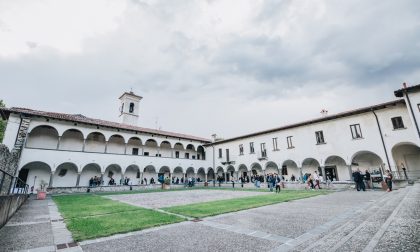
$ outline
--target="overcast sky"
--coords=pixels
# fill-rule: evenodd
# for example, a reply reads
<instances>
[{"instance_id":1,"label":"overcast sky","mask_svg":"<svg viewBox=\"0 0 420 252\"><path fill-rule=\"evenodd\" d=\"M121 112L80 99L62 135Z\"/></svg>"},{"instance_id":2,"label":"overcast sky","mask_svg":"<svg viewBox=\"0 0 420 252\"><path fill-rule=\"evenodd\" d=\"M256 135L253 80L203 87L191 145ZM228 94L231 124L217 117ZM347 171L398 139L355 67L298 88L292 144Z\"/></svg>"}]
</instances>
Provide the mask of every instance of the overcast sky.
<instances>
[{"instance_id":1,"label":"overcast sky","mask_svg":"<svg viewBox=\"0 0 420 252\"><path fill-rule=\"evenodd\" d=\"M0 0L0 97L8 107L16 106L49 111L77 114L118 122L119 95L132 88L135 93L144 97L141 104L140 126L207 137L214 133L226 138L318 117L324 107L331 114L396 99L392 94L404 81L412 85L420 83L420 4L418 0L351 0L264 1L258 0L196 0L133 0L129 1L81 0L60 1L56 0Z\"/></svg>"}]
</instances>

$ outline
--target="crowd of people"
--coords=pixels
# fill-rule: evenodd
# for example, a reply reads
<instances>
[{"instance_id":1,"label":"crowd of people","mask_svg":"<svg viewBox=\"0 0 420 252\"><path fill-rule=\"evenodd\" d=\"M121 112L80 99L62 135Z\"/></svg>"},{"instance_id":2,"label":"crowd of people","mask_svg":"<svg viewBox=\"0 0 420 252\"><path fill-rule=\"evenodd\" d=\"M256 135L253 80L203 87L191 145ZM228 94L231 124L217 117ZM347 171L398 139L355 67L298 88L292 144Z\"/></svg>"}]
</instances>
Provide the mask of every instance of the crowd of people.
<instances>
[{"instance_id":1,"label":"crowd of people","mask_svg":"<svg viewBox=\"0 0 420 252\"><path fill-rule=\"evenodd\" d=\"M372 178L370 173L367 169L364 174L359 170L361 169L356 169L352 174L353 179L356 185L356 190L359 191L366 191L366 188L371 190L372 186ZM390 192L392 191L393 177L392 173L388 170L386 170L385 173L384 180L383 178L379 179L384 183L382 187L386 187L387 191Z\"/></svg>"}]
</instances>

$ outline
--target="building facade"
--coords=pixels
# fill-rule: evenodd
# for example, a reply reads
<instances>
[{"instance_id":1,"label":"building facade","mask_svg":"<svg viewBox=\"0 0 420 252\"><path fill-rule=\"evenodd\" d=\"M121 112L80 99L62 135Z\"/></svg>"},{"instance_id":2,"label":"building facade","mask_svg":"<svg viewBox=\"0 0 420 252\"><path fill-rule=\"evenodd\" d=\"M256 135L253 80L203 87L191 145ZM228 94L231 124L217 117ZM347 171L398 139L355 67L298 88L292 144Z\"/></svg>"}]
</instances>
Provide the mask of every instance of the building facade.
<instances>
[{"instance_id":1,"label":"building facade","mask_svg":"<svg viewBox=\"0 0 420 252\"><path fill-rule=\"evenodd\" d=\"M30 186L39 187L41 183L48 183L50 187L77 187L88 186L92 177L100 177L106 186L112 178L118 183L128 177L133 185L149 183L152 177L156 182L159 175L178 178L193 177L206 181L222 178L226 181L235 180L241 176L260 175L271 173L282 174L288 181L293 176L299 179L303 174L317 171L326 179L341 181L350 181L352 169L376 171L392 170L399 178L420 178L420 134L418 126L420 122L420 85L395 90L395 95L402 99L307 121L224 140L213 141L203 138L157 130L138 127L139 103L142 97L129 92L121 96L120 116L122 123L118 123L88 118L82 115L76 115L46 112L20 108L0 108L1 116L8 121L3 143L11 150L21 147L20 160L16 174Z\"/></svg>"}]
</instances>

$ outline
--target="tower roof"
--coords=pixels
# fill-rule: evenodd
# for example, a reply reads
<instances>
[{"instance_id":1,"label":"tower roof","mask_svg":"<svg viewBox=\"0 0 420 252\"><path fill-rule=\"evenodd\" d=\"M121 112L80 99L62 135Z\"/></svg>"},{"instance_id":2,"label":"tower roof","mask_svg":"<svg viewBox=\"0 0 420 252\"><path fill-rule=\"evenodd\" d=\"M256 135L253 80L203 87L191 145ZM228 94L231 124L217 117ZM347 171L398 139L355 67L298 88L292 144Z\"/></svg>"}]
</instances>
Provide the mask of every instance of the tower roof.
<instances>
[{"instance_id":1,"label":"tower roof","mask_svg":"<svg viewBox=\"0 0 420 252\"><path fill-rule=\"evenodd\" d=\"M124 96L126 95L134 97L138 99L142 99L143 97L140 96L135 94L131 91L129 92L125 92L118 98L120 99Z\"/></svg>"}]
</instances>

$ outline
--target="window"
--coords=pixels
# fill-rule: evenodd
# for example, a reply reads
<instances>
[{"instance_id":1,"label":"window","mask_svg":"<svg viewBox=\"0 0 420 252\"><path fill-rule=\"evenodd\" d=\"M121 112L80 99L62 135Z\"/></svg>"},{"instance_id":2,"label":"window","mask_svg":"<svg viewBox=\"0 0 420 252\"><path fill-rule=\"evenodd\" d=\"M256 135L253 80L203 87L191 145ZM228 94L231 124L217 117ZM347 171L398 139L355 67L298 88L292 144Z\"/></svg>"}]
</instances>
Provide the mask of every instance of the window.
<instances>
[{"instance_id":1,"label":"window","mask_svg":"<svg viewBox=\"0 0 420 252\"><path fill-rule=\"evenodd\" d=\"M130 103L129 108L129 113L133 113L134 111L134 103Z\"/></svg>"},{"instance_id":2,"label":"window","mask_svg":"<svg viewBox=\"0 0 420 252\"><path fill-rule=\"evenodd\" d=\"M239 155L243 155L243 144L240 144L239 147Z\"/></svg>"},{"instance_id":3,"label":"window","mask_svg":"<svg viewBox=\"0 0 420 252\"><path fill-rule=\"evenodd\" d=\"M222 150L223 149L219 148L219 158L222 158Z\"/></svg>"},{"instance_id":4,"label":"window","mask_svg":"<svg viewBox=\"0 0 420 252\"><path fill-rule=\"evenodd\" d=\"M402 117L393 117L395 118L391 118L391 119L393 126L394 129L401 129L405 128L402 120Z\"/></svg>"},{"instance_id":5,"label":"window","mask_svg":"<svg viewBox=\"0 0 420 252\"><path fill-rule=\"evenodd\" d=\"M192 159L196 159L196 156L194 155L192 155Z\"/></svg>"},{"instance_id":6,"label":"window","mask_svg":"<svg viewBox=\"0 0 420 252\"><path fill-rule=\"evenodd\" d=\"M273 139L273 150L275 151L279 150L278 147L277 138L273 138L272 141Z\"/></svg>"},{"instance_id":7,"label":"window","mask_svg":"<svg viewBox=\"0 0 420 252\"><path fill-rule=\"evenodd\" d=\"M63 177L66 175L67 171L67 169L61 169L59 172L58 176Z\"/></svg>"},{"instance_id":8,"label":"window","mask_svg":"<svg viewBox=\"0 0 420 252\"><path fill-rule=\"evenodd\" d=\"M287 139L287 144L289 149L294 148L292 141L292 136L288 136Z\"/></svg>"},{"instance_id":9,"label":"window","mask_svg":"<svg viewBox=\"0 0 420 252\"><path fill-rule=\"evenodd\" d=\"M197 154L197 159L200 160L200 154Z\"/></svg>"},{"instance_id":10,"label":"window","mask_svg":"<svg viewBox=\"0 0 420 252\"><path fill-rule=\"evenodd\" d=\"M352 136L353 139L358 139L362 138L362 134L360 126L360 124L353 124L355 125L350 125Z\"/></svg>"},{"instance_id":11,"label":"window","mask_svg":"<svg viewBox=\"0 0 420 252\"><path fill-rule=\"evenodd\" d=\"M284 175L288 175L287 166L283 165L285 166L282 166L281 174Z\"/></svg>"},{"instance_id":12,"label":"window","mask_svg":"<svg viewBox=\"0 0 420 252\"><path fill-rule=\"evenodd\" d=\"M189 159L189 153L185 153L185 159Z\"/></svg>"},{"instance_id":13,"label":"window","mask_svg":"<svg viewBox=\"0 0 420 252\"><path fill-rule=\"evenodd\" d=\"M317 131L315 132L316 138L316 143L319 144L323 144L325 143L323 133L323 131Z\"/></svg>"},{"instance_id":14,"label":"window","mask_svg":"<svg viewBox=\"0 0 420 252\"><path fill-rule=\"evenodd\" d=\"M149 156L149 152L144 152L144 156Z\"/></svg>"},{"instance_id":15,"label":"window","mask_svg":"<svg viewBox=\"0 0 420 252\"><path fill-rule=\"evenodd\" d=\"M179 156L180 152L178 151L176 151L175 154L175 158L179 158Z\"/></svg>"},{"instance_id":16,"label":"window","mask_svg":"<svg viewBox=\"0 0 420 252\"><path fill-rule=\"evenodd\" d=\"M161 157L161 154L156 153L158 154L154 155L157 157Z\"/></svg>"},{"instance_id":17,"label":"window","mask_svg":"<svg viewBox=\"0 0 420 252\"><path fill-rule=\"evenodd\" d=\"M229 149L226 149L226 160L228 163L230 159L229 154Z\"/></svg>"},{"instance_id":18,"label":"window","mask_svg":"<svg viewBox=\"0 0 420 252\"><path fill-rule=\"evenodd\" d=\"M140 171L137 171L136 178L140 178Z\"/></svg>"},{"instance_id":19,"label":"window","mask_svg":"<svg viewBox=\"0 0 420 252\"><path fill-rule=\"evenodd\" d=\"M266 146L265 148L265 143L261 143L260 147L261 145L261 156L263 157L267 157Z\"/></svg>"},{"instance_id":20,"label":"window","mask_svg":"<svg viewBox=\"0 0 420 252\"><path fill-rule=\"evenodd\" d=\"M250 151L251 155L253 153L255 153L254 147L254 143L252 142L250 142Z\"/></svg>"},{"instance_id":21,"label":"window","mask_svg":"<svg viewBox=\"0 0 420 252\"><path fill-rule=\"evenodd\" d=\"M132 155L138 155L139 149L137 148L133 148L132 151Z\"/></svg>"}]
</instances>

